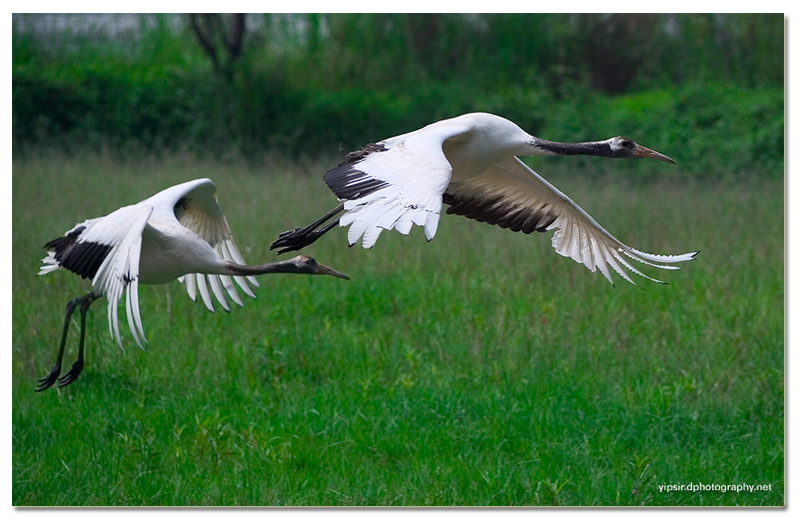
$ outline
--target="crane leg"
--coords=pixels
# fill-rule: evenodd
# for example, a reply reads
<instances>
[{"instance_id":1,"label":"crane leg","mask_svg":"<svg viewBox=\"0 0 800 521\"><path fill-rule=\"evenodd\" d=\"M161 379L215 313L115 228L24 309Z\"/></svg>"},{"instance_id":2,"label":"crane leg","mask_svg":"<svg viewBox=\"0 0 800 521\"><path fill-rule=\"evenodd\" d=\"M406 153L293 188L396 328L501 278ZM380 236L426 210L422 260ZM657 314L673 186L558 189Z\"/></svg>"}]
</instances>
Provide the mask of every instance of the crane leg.
<instances>
[{"instance_id":1,"label":"crane leg","mask_svg":"<svg viewBox=\"0 0 800 521\"><path fill-rule=\"evenodd\" d=\"M78 377L82 370L84 365L85 327L86 315L92 302L98 298L93 292L80 299L81 330L80 334L78 358L73 364L69 372L59 378L58 377L59 387L63 387L75 381Z\"/></svg>"},{"instance_id":2,"label":"crane leg","mask_svg":"<svg viewBox=\"0 0 800 521\"><path fill-rule=\"evenodd\" d=\"M338 219L322 226L325 222L339 213L343 210L345 205L341 204L312 223L304 227L299 227L280 233L277 239L271 244L270 249L280 248L278 254L300 249L314 242L320 237L338 224Z\"/></svg>"},{"instance_id":3,"label":"crane leg","mask_svg":"<svg viewBox=\"0 0 800 521\"><path fill-rule=\"evenodd\" d=\"M61 341L56 362L47 375L39 379L39 384L35 391L39 392L44 390L53 385L60 374L62 361L71 318L74 311L79 305L83 306L83 302L87 300L91 303L95 298L94 293L90 292L89 294L68 301L66 305L64 322Z\"/></svg>"}]
</instances>

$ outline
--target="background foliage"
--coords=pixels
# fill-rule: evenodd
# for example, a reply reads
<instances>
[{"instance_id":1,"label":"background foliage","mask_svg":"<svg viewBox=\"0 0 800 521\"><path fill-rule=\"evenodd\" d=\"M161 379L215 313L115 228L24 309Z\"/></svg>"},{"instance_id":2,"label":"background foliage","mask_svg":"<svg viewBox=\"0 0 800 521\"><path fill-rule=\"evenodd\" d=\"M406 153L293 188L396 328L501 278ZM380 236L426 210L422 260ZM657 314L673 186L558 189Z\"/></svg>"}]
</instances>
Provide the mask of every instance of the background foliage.
<instances>
[{"instance_id":1,"label":"background foliage","mask_svg":"<svg viewBox=\"0 0 800 521\"><path fill-rule=\"evenodd\" d=\"M13 47L13 133L16 153L44 144L72 151L88 144L120 153L144 149L159 152L182 149L203 155L233 154L256 160L266 149L307 156L356 149L368 142L414 129L433 121L471 111L488 111L506 116L536 135L557 140L591 140L622 134L677 157L686 176L723 177L753 173L780 178L783 170L783 19L781 15L690 14L686 15L473 15L308 14L302 15L248 15L241 54L224 75L215 69L183 16L142 16L137 30L110 35L99 26L90 31L36 31L36 20L15 16Z\"/></svg>"}]
</instances>

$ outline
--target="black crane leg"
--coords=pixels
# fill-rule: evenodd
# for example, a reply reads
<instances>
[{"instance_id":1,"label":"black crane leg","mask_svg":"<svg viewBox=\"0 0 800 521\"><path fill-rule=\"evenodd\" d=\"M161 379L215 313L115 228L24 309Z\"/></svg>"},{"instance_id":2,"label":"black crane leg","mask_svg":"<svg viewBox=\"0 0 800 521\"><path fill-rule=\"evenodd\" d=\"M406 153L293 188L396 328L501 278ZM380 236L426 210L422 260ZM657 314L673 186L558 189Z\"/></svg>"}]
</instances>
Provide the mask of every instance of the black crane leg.
<instances>
[{"instance_id":1,"label":"black crane leg","mask_svg":"<svg viewBox=\"0 0 800 521\"><path fill-rule=\"evenodd\" d=\"M76 298L71 300L66 303L63 330L56 363L54 365L48 374L39 379L39 384L35 391L38 392L42 391L53 385L60 374L62 361L67 337L70 324L70 320L75 308L79 306L83 307L82 303L88 299L90 304L96 298L92 292L82 297Z\"/></svg>"},{"instance_id":2,"label":"black crane leg","mask_svg":"<svg viewBox=\"0 0 800 521\"><path fill-rule=\"evenodd\" d=\"M271 244L270 249L282 248L278 250L279 254L294 250L298 250L314 242L325 233L338 224L338 219L320 228L322 224L343 210L345 205L341 204L314 222L304 227L299 227L280 233L277 239Z\"/></svg>"},{"instance_id":3,"label":"black crane leg","mask_svg":"<svg viewBox=\"0 0 800 521\"><path fill-rule=\"evenodd\" d=\"M78 358L73 364L69 372L58 378L60 388L70 384L76 380L81 372L84 366L85 327L86 315L91 304L95 299L100 298L91 293L80 299L81 329L80 334Z\"/></svg>"}]
</instances>

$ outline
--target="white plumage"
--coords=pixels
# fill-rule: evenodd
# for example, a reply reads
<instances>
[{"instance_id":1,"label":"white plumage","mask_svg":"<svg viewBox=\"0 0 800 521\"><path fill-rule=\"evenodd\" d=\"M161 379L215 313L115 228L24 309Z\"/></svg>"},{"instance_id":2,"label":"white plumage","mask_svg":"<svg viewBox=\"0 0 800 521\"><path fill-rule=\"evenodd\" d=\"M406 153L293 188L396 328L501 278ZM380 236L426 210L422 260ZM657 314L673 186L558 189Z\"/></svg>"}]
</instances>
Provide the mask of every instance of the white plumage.
<instances>
[{"instance_id":1,"label":"white plumage","mask_svg":"<svg viewBox=\"0 0 800 521\"><path fill-rule=\"evenodd\" d=\"M573 201L522 162L515 156L568 155L580 154L617 158L647 157L673 163L668 157L621 137L596 142L562 143L543 140L530 135L509 120L492 114L475 113L437 122L418 130L368 145L363 150L349 154L343 163L325 174L326 183L342 202L340 206L310 226L285 232L271 245L282 253L308 245L332 227L320 229L319 224L343 210L339 226L349 226L347 237L351 246L360 240L363 248L373 247L382 231L394 229L406 235L414 225L422 226L428 241L435 236L443 202L449 204L448 212L523 232L555 230L551 243L557 252L586 266L593 272L599 270L612 284L611 269L633 284L626 270L654 281L660 282L636 269L627 259L664 269L679 269L671 264L693 259L697 252L675 255L655 255L629 247L614 237Z\"/></svg>"}]
</instances>

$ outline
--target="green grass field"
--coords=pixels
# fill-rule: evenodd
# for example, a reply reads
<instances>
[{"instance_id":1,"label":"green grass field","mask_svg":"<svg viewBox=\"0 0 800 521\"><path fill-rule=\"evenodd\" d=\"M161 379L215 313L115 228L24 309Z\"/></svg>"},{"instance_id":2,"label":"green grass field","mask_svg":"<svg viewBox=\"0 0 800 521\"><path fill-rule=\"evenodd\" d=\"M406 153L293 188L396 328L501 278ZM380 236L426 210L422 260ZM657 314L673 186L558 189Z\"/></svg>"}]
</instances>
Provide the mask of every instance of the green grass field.
<instances>
[{"instance_id":1,"label":"green grass field","mask_svg":"<svg viewBox=\"0 0 800 521\"><path fill-rule=\"evenodd\" d=\"M549 234L526 236L453 216L443 216L436 239L427 244L418 228L409 236L385 232L374 249L347 248L344 230L333 231L304 252L352 276L351 282L328 277L263 276L257 300L233 311L210 314L176 283L140 288L142 318L150 344L141 352L127 333L125 353L120 353L108 334L105 299L95 304L87 322L87 367L74 385L37 394L33 389L55 360L65 301L88 290L88 283L65 272L37 277L43 244L80 221L140 200L172 184L198 177L211 177L242 253L251 264L278 259L267 247L280 231L309 222L336 203L320 176L336 160L298 165L272 159L258 165L198 163L182 158L120 162L98 157L67 159L46 155L13 162L13 505L780 505L784 504L784 195L780 183L726 184L678 181L677 168L653 163L659 181L635 182L621 175L585 179L566 174L550 175L545 158L533 163L620 239L641 250L669 254L701 249L698 259L677 272L645 270L670 285L641 281L642 290L619 279L616 286L552 251ZM768 491L664 491L663 485L770 485ZM68 369L77 353L77 318L64 363Z\"/></svg>"}]
</instances>

